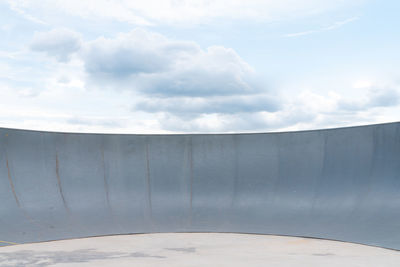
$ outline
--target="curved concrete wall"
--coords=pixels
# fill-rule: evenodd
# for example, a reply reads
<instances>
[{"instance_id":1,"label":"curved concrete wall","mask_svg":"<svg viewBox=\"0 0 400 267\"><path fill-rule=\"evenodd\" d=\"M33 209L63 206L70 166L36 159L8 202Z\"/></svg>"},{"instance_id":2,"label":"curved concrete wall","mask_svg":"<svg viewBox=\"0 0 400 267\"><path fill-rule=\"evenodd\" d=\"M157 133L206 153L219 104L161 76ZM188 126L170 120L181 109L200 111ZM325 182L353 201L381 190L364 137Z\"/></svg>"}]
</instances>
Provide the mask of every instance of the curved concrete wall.
<instances>
[{"instance_id":1,"label":"curved concrete wall","mask_svg":"<svg viewBox=\"0 0 400 267\"><path fill-rule=\"evenodd\" d=\"M117 135L54 133L6 129L0 129L0 240L20 243L113 234L157 232L231 232L287 235L325 238L400 249L400 123L300 132L253 134L194 135Z\"/></svg>"}]
</instances>

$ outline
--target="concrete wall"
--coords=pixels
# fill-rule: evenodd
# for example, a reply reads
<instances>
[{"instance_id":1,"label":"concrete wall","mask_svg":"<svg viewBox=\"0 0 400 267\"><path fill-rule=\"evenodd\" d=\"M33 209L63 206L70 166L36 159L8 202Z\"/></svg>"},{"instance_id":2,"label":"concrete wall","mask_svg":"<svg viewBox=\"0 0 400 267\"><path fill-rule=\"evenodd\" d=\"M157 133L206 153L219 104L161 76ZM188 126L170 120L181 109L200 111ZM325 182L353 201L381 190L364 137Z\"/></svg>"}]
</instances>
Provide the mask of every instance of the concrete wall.
<instances>
[{"instance_id":1,"label":"concrete wall","mask_svg":"<svg viewBox=\"0 0 400 267\"><path fill-rule=\"evenodd\" d=\"M400 249L400 123L386 124L325 130L279 133L204 135L114 135L58 133L5 129L0 129L0 240L20 243L113 234L160 232L231 232L287 235L325 238Z\"/></svg>"}]
</instances>

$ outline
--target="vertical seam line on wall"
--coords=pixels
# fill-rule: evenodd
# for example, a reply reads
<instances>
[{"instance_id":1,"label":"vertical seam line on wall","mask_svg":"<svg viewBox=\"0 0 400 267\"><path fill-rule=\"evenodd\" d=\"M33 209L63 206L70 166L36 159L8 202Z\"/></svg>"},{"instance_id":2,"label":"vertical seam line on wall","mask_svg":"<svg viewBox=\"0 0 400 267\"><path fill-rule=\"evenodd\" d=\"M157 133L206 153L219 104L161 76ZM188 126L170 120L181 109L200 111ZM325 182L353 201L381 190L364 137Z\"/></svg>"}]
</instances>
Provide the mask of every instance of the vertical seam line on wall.
<instances>
[{"instance_id":1,"label":"vertical seam line on wall","mask_svg":"<svg viewBox=\"0 0 400 267\"><path fill-rule=\"evenodd\" d=\"M148 140L146 137L146 177L147 185L148 199L150 215L150 218L152 218L152 208L151 191L151 186L150 171L149 154L148 144Z\"/></svg>"},{"instance_id":2,"label":"vertical seam line on wall","mask_svg":"<svg viewBox=\"0 0 400 267\"><path fill-rule=\"evenodd\" d=\"M13 181L11 175L9 166L8 157L6 160L6 165L8 174L8 178L11 189L17 205L19 207L21 207L18 197L16 193Z\"/></svg>"},{"instance_id":3,"label":"vertical seam line on wall","mask_svg":"<svg viewBox=\"0 0 400 267\"><path fill-rule=\"evenodd\" d=\"M58 153L56 150L56 171L57 183L60 195L62 199L64 206L68 213L69 212L70 212L69 208L66 202L66 200L63 191L62 187L61 180L59 172L59 162Z\"/></svg>"}]
</instances>

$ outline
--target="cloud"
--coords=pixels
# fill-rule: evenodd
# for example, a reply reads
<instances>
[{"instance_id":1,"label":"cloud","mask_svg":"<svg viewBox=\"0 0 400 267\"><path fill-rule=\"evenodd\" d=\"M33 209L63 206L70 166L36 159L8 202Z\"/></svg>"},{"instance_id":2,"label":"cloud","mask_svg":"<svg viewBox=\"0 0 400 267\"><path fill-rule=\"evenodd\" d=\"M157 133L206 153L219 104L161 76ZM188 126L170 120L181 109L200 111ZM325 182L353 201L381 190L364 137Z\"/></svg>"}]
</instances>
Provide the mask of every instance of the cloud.
<instances>
[{"instance_id":1,"label":"cloud","mask_svg":"<svg viewBox=\"0 0 400 267\"><path fill-rule=\"evenodd\" d=\"M35 23L45 25L47 24L42 20L27 13L20 7L19 6L17 2L9 1L9 5L11 10L12 10L27 20L32 22Z\"/></svg>"},{"instance_id":2,"label":"cloud","mask_svg":"<svg viewBox=\"0 0 400 267\"><path fill-rule=\"evenodd\" d=\"M180 107L184 108L190 105L176 103L176 107L163 105L163 103L148 107L155 112L165 110L159 114L158 120L162 128L170 131L187 132L233 132L278 131L313 129L332 127L337 127L394 121L399 114L400 92L398 88L389 88L381 87L381 89L371 89L359 95L359 102L335 92L324 94L317 93L307 90L298 94L279 98L277 110L270 110L256 109L250 110L232 109L233 112L218 112L222 109L211 109L207 112L191 114L191 111L203 110L202 106L192 102L192 108L187 108L188 116L183 116Z\"/></svg>"},{"instance_id":3,"label":"cloud","mask_svg":"<svg viewBox=\"0 0 400 267\"><path fill-rule=\"evenodd\" d=\"M205 50L198 51L195 53L187 53L183 56L177 56L174 60L169 71L161 73L157 75L142 76L139 85L141 90L153 95L169 96L173 95L180 96L205 96L228 95L243 95L257 93L260 89L255 79L255 74L252 68L239 57L234 50L216 45Z\"/></svg>"},{"instance_id":4,"label":"cloud","mask_svg":"<svg viewBox=\"0 0 400 267\"><path fill-rule=\"evenodd\" d=\"M166 112L177 115L186 116L186 115L193 116L204 114L211 114L216 113L223 114L246 113L251 113L263 111L274 112L280 109L278 100L272 97L264 95L251 95L249 96L233 96L211 97L204 98L200 97L192 97L164 98L158 99L148 98L139 102L135 105L134 110L139 110L151 113Z\"/></svg>"},{"instance_id":5,"label":"cloud","mask_svg":"<svg viewBox=\"0 0 400 267\"><path fill-rule=\"evenodd\" d=\"M236 53L233 49L221 46L211 46L205 49L193 42L172 39L160 34L141 29L137 29L127 33L121 33L113 37L101 37L91 41L84 42L79 40L79 47L69 54L76 53L75 59L67 64L54 64L60 68L54 75L52 87L57 87L64 95L64 87L71 89L76 86L69 74L65 76L65 68L70 67L77 70L85 83L80 84L75 96L81 98L82 93L88 92L91 105L95 94L103 94L102 101L97 104L107 110L107 114L90 113L63 117L63 122L73 129L96 129L128 131L131 124L156 131L185 132L244 132L281 130L292 130L343 126L359 123L370 123L386 115L385 109L397 107L400 99L398 87L388 87L364 83L356 88L360 93L356 98L338 94L334 92L322 93L315 91L301 91L296 94L280 95L279 87L271 88L258 81L256 71ZM116 110L113 116L108 116L108 110L104 108L105 103ZM29 95L30 91L21 91L21 94ZM57 57L58 53L47 53ZM51 91L44 97L51 97Z\"/></svg>"},{"instance_id":6,"label":"cloud","mask_svg":"<svg viewBox=\"0 0 400 267\"><path fill-rule=\"evenodd\" d=\"M289 127L307 128L319 121L322 113L328 113L334 109L338 96L332 94L328 96L323 96L310 92L303 92L299 95L295 95L288 98L271 98L261 95L239 96L230 102L225 96L219 104L218 99L207 98L202 100L181 102L152 102L149 99L146 107L141 106L145 111L158 113L158 120L162 128L169 131L182 132L249 132L260 131L283 130Z\"/></svg>"},{"instance_id":7,"label":"cloud","mask_svg":"<svg viewBox=\"0 0 400 267\"><path fill-rule=\"evenodd\" d=\"M400 95L399 91L393 88L384 88L386 87L380 88L373 87L368 90L366 95L362 95L358 100L353 100L343 99L338 102L338 109L346 111L360 111L367 110L373 108L381 108L397 106L400 102Z\"/></svg>"},{"instance_id":8,"label":"cloud","mask_svg":"<svg viewBox=\"0 0 400 267\"><path fill-rule=\"evenodd\" d=\"M273 21L289 20L295 18L311 16L340 8L357 5L365 0L355 0L351 1L335 0L328 1L322 0L249 0L245 1L239 0L157 0L136 1L124 0L111 2L107 0L86 1L72 0L33 0L29 1L23 0L7 0L14 9L30 11L31 13L50 14L58 13L76 16L91 20L96 19L101 20L108 19L126 22L141 26L155 24L164 24L166 23L180 25L212 23L217 19L234 20ZM51 15L45 17L51 20Z\"/></svg>"},{"instance_id":9,"label":"cloud","mask_svg":"<svg viewBox=\"0 0 400 267\"><path fill-rule=\"evenodd\" d=\"M55 57L58 61L62 62L66 62L70 60L70 56L81 48L81 39L79 34L73 31L66 29L60 28L62 29L55 29L48 32L41 32L35 33L33 40L30 46L31 50L38 52L43 52L50 56Z\"/></svg>"},{"instance_id":10,"label":"cloud","mask_svg":"<svg viewBox=\"0 0 400 267\"><path fill-rule=\"evenodd\" d=\"M373 90L369 100L367 104L368 107L390 107L395 106L399 104L400 96L399 92L398 91L391 88L385 88L383 89L377 89Z\"/></svg>"},{"instance_id":11,"label":"cloud","mask_svg":"<svg viewBox=\"0 0 400 267\"><path fill-rule=\"evenodd\" d=\"M176 132L213 132L284 130L301 129L330 126L343 126L357 121L364 122L373 109L396 106L399 102L398 90L382 87L359 88L361 93L358 101L332 92L321 94L303 90L299 95L279 96L278 88L272 91L257 80L257 72L232 49L220 46L212 46L205 49L193 42L171 39L160 34L141 29L136 29L127 33L121 33L113 38L102 37L82 44L77 57L81 59L86 77L86 85L93 89L111 92L131 93L131 109L132 115L151 118L152 124L164 130ZM102 125L106 128L122 127L114 122L77 117L67 119L68 124L85 126Z\"/></svg>"},{"instance_id":12,"label":"cloud","mask_svg":"<svg viewBox=\"0 0 400 267\"><path fill-rule=\"evenodd\" d=\"M71 117L65 121L69 124L75 125L90 126L102 126L108 128L124 127L121 121L113 119L108 118L104 119L103 118L83 117Z\"/></svg>"},{"instance_id":13,"label":"cloud","mask_svg":"<svg viewBox=\"0 0 400 267\"><path fill-rule=\"evenodd\" d=\"M203 50L197 44L193 42L171 40L159 34L153 33L141 29L137 29L129 33L119 35L113 39L100 38L87 44L83 53L83 59L89 80L92 84L128 90L138 91L144 94L161 97L184 96L242 95L260 92L256 82L253 69L237 55L233 49L217 46L213 46Z\"/></svg>"},{"instance_id":14,"label":"cloud","mask_svg":"<svg viewBox=\"0 0 400 267\"><path fill-rule=\"evenodd\" d=\"M87 85L92 88L101 89L108 88L118 91L131 92L135 97L132 112L142 112L159 118L160 123L168 129L178 129L178 124L185 128L200 129L204 123L203 118L214 118L214 121L236 116L240 114L247 118L251 113L264 112L273 113L279 111L281 107L276 96L267 90L264 85L258 82L256 72L233 49L220 46L211 46L203 50L197 43L170 39L162 35L141 29L136 29L128 33L119 34L114 38L106 38L102 37L85 44L80 54L84 64L87 77ZM219 123L215 127L207 126L207 129L231 128L233 124ZM250 121L255 122L255 119L240 122L250 128Z\"/></svg>"},{"instance_id":15,"label":"cloud","mask_svg":"<svg viewBox=\"0 0 400 267\"><path fill-rule=\"evenodd\" d=\"M194 117L177 116L170 113L161 114L159 118L159 123L163 129L176 132L246 132L263 131L282 130L289 126L301 127L301 123L306 123L310 126L315 122L316 118L315 114L311 113L294 112L289 110L281 110L277 112L267 112L231 113L218 113L204 114Z\"/></svg>"},{"instance_id":16,"label":"cloud","mask_svg":"<svg viewBox=\"0 0 400 267\"><path fill-rule=\"evenodd\" d=\"M347 24L355 21L359 19L358 17L353 17L342 21L338 21L331 25L317 30L312 30L294 33L286 34L285 33L284 37L295 37L307 35L329 31L340 28L341 27Z\"/></svg>"},{"instance_id":17,"label":"cloud","mask_svg":"<svg viewBox=\"0 0 400 267\"><path fill-rule=\"evenodd\" d=\"M155 73L167 69L173 58L176 57L176 53L184 52L184 42L170 42L162 35L139 29L136 29L129 33L125 33L119 34L115 39L107 39L103 37L97 39L87 44L84 51L83 55L86 71L96 79L102 77L119 79L119 78L142 73ZM173 45L177 46L181 45L181 49L177 48L177 52L170 48Z\"/></svg>"}]
</instances>

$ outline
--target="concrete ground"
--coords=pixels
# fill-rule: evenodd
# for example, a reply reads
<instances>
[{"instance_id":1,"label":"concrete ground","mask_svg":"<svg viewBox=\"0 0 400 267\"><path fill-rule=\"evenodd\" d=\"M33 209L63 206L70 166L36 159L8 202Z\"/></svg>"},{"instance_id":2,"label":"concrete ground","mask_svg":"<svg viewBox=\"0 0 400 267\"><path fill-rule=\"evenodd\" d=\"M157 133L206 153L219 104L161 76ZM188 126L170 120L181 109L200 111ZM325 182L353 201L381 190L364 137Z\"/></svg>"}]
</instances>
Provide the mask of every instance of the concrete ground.
<instances>
[{"instance_id":1,"label":"concrete ground","mask_svg":"<svg viewBox=\"0 0 400 267\"><path fill-rule=\"evenodd\" d=\"M145 234L112 236L88 238L9 246L0 248L0 266L142 266L186 266L190 267L217 266L227 266L231 267L240 266L252 267L256 266L281 267L335 267L339 266L364 267L400 267L400 252L391 250L349 243L303 238L260 235L234 234L202 233L163 233L161 234Z\"/></svg>"}]
</instances>

